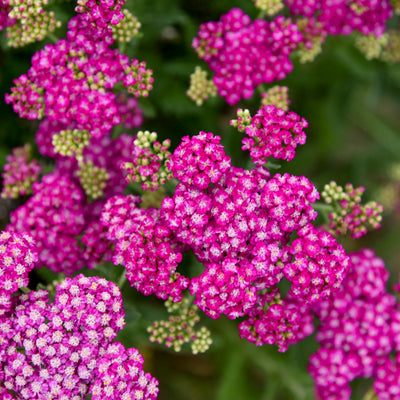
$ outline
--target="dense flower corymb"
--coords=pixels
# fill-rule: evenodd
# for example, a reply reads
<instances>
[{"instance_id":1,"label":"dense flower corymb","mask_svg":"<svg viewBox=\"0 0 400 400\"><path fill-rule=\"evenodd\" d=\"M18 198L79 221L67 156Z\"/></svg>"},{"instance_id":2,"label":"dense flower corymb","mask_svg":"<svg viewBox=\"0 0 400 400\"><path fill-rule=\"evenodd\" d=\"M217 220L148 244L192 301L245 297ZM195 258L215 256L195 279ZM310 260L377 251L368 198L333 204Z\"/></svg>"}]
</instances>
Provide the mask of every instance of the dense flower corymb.
<instances>
[{"instance_id":1,"label":"dense flower corymb","mask_svg":"<svg viewBox=\"0 0 400 400\"><path fill-rule=\"evenodd\" d=\"M143 371L143 358L135 348L126 349L119 343L112 343L118 332L125 326L121 292L114 283L98 277L86 277L81 274L73 278L68 278L56 288L55 303L49 303L48 293L43 290L13 297L13 308L0 319L0 377L2 388L14 394L19 399L34 399L41 400L49 398L79 400L91 393L95 399L109 399L111 388L117 389L112 399L136 398L154 400L158 392L158 381ZM111 383L107 371L114 374ZM117 397L117 392L121 393L121 397Z\"/></svg>"},{"instance_id":2,"label":"dense flower corymb","mask_svg":"<svg viewBox=\"0 0 400 400\"><path fill-rule=\"evenodd\" d=\"M292 71L293 65L289 57L290 53L296 48L303 38L296 24L280 15L270 22L260 19L253 21L241 9L235 8L221 17L220 21L202 24L199 30L198 37L194 38L192 45L196 50L200 58L204 59L215 74L213 80L220 96L224 97L229 104L234 104L243 98L250 98L258 86L263 83L270 83L276 80L284 79L288 73Z\"/></svg>"},{"instance_id":3,"label":"dense flower corymb","mask_svg":"<svg viewBox=\"0 0 400 400\"><path fill-rule=\"evenodd\" d=\"M5 231L0 233L0 316L11 308L11 295L16 292L19 288L27 286L29 281L28 275L38 260L38 255L35 248L35 244L31 236L27 234Z\"/></svg>"},{"instance_id":4,"label":"dense flower corymb","mask_svg":"<svg viewBox=\"0 0 400 400\"><path fill-rule=\"evenodd\" d=\"M303 129L308 127L308 122L303 118L293 112L286 113L284 110L277 108L273 105L264 105L252 118L251 124L245 128L245 132L248 137L242 140L243 145L242 150L249 150L251 158L256 165L263 165L268 157L272 157L285 160L290 161L294 158L297 145L306 143L306 135Z\"/></svg>"}]
</instances>

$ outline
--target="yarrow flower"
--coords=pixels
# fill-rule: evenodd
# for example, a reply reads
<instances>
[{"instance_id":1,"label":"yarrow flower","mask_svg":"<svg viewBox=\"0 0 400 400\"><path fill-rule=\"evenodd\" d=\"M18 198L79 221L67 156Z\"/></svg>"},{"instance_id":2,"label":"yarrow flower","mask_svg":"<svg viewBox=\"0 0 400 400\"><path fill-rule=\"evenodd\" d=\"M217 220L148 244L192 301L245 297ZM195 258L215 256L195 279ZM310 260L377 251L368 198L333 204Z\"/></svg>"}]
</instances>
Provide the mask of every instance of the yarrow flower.
<instances>
[{"instance_id":1,"label":"yarrow flower","mask_svg":"<svg viewBox=\"0 0 400 400\"><path fill-rule=\"evenodd\" d=\"M143 366L144 360L140 353L134 348L126 349L120 342L114 342L108 346L105 353L100 360L97 367L99 373L95 378L94 383L90 391L92 394L92 400L102 400L106 399L113 400L138 399L143 400L156 400L158 393L158 381L148 373L143 372Z\"/></svg>"},{"instance_id":2,"label":"yarrow flower","mask_svg":"<svg viewBox=\"0 0 400 400\"><path fill-rule=\"evenodd\" d=\"M129 42L134 38L139 36L139 30L142 24L138 20L136 16L134 16L127 8L122 10L123 15L123 19L119 20L118 24L112 25L111 27L114 40L118 42L125 42L125 43Z\"/></svg>"},{"instance_id":3,"label":"yarrow flower","mask_svg":"<svg viewBox=\"0 0 400 400\"><path fill-rule=\"evenodd\" d=\"M322 231L318 232L310 223L298 231L299 238L294 240L291 245L289 251L294 256L294 260L284 266L283 271L286 278L293 283L289 292L294 298L300 298L308 302L312 303L330 295L332 291L334 291L338 289L346 275L350 261L342 246L336 242L332 235L327 232Z\"/></svg>"},{"instance_id":4,"label":"yarrow flower","mask_svg":"<svg viewBox=\"0 0 400 400\"><path fill-rule=\"evenodd\" d=\"M245 259L238 265L237 261L233 259L225 258L221 265L217 264L209 264L201 275L192 279L190 285L190 294L196 296L194 303L207 314L206 315L214 319L220 317L221 314L225 314L228 318L233 319L244 315L255 305L256 299L256 288L251 285L256 276L256 270L252 264Z\"/></svg>"},{"instance_id":5,"label":"yarrow flower","mask_svg":"<svg viewBox=\"0 0 400 400\"><path fill-rule=\"evenodd\" d=\"M251 158L256 165L264 165L268 157L272 157L285 160L290 161L294 158L297 145L306 143L306 135L303 129L308 127L308 122L303 118L293 112L285 113L285 111L272 105L268 105L261 108L252 118L251 124L246 127L245 132L248 137L242 140L243 145L241 150L249 150Z\"/></svg>"},{"instance_id":6,"label":"yarrow flower","mask_svg":"<svg viewBox=\"0 0 400 400\"><path fill-rule=\"evenodd\" d=\"M133 142L132 161L121 163L120 168L127 174L126 178L127 182L140 182L143 190L147 190L156 191L160 186L165 184L167 181L172 179L172 175L167 167L171 154L168 150L170 146L170 140L166 139L161 143L156 140L158 135L154 132L144 131L138 131L136 138Z\"/></svg>"},{"instance_id":7,"label":"yarrow flower","mask_svg":"<svg viewBox=\"0 0 400 400\"><path fill-rule=\"evenodd\" d=\"M244 132L246 128L246 127L250 125L252 121L252 118L249 110L248 109L244 109L238 108L236 112L237 114L237 119L231 119L230 124L240 132Z\"/></svg>"},{"instance_id":8,"label":"yarrow flower","mask_svg":"<svg viewBox=\"0 0 400 400\"><path fill-rule=\"evenodd\" d=\"M146 64L135 59L131 60L116 49L110 49L114 41L111 33L97 34L91 29L91 25L80 14L68 23L67 40L60 40L54 45L47 45L33 56L32 65L27 74L20 77L14 81L16 86L11 89L11 94L6 94L6 102L13 104L14 111L22 117L33 119L40 119L45 116L50 121L58 121L64 125L66 129L88 130L93 137L101 137L110 133L111 128L121 122L121 118L117 111L117 103L116 96L112 90L117 82L121 82L134 97L147 96L152 87L152 71L146 68Z\"/></svg>"},{"instance_id":9,"label":"yarrow flower","mask_svg":"<svg viewBox=\"0 0 400 400\"><path fill-rule=\"evenodd\" d=\"M42 178L42 182L33 184L33 196L22 206L10 214L10 223L6 229L22 233L27 231L35 240L41 264L47 266L55 272L71 273L83 268L82 250L76 238L81 233L85 223L84 210L83 211L84 197L82 191L75 183L66 177L60 177L53 173Z\"/></svg>"},{"instance_id":10,"label":"yarrow flower","mask_svg":"<svg viewBox=\"0 0 400 400\"><path fill-rule=\"evenodd\" d=\"M140 202L140 198L133 196L116 196L107 201L102 213L101 220L102 224L108 228L107 238L116 242L113 260L114 264L122 264L127 270L126 276L131 285L141 292L146 295L154 294L158 297L165 300L170 297L175 301L180 301L183 297L182 291L188 287L189 280L175 271L183 257L170 231L160 219L159 210L152 208L146 210L138 208L137 204Z\"/></svg>"},{"instance_id":11,"label":"yarrow flower","mask_svg":"<svg viewBox=\"0 0 400 400\"><path fill-rule=\"evenodd\" d=\"M365 204L361 204L361 197L366 188L362 187L354 188L350 183L346 184L344 189L333 181L329 185L325 185L324 190L321 195L324 200L327 204L332 204L334 210L328 214L329 222L329 231L335 235L350 233L352 239L357 239L365 235L369 229L379 229L382 218L383 207L379 203L372 201Z\"/></svg>"},{"instance_id":12,"label":"yarrow flower","mask_svg":"<svg viewBox=\"0 0 400 400\"><path fill-rule=\"evenodd\" d=\"M366 59L370 60L381 57L382 53L389 43L389 34L384 34L378 37L372 34L368 35L358 35L355 40L355 44L358 49L365 55Z\"/></svg>"},{"instance_id":13,"label":"yarrow flower","mask_svg":"<svg viewBox=\"0 0 400 400\"><path fill-rule=\"evenodd\" d=\"M31 151L31 145L27 144L22 147L18 147L13 150L12 154L6 157L6 163L3 169L2 177L3 179L3 188L1 194L1 198L16 198L19 196L24 196L32 193L32 187L33 183L38 181L42 170L41 166L35 159L31 159L32 156Z\"/></svg>"},{"instance_id":14,"label":"yarrow flower","mask_svg":"<svg viewBox=\"0 0 400 400\"><path fill-rule=\"evenodd\" d=\"M119 375L113 377L113 385L132 395L137 389L148 393L148 399L156 399L158 382L149 374L143 372L143 358L135 348L126 349L119 343L112 343L117 334L125 325L121 293L115 284L102 278L94 277L87 278L81 274L73 278L68 278L56 288L55 303L49 303L48 293L43 290L21 295L13 298L13 308L1 319L0 352L1 378L4 388L22 398L42 400L44 387L49 395L59 398L78 399L90 394L102 399L107 398L110 387L99 384L105 376L106 366L117 362ZM118 356L112 351L118 348Z\"/></svg>"},{"instance_id":15,"label":"yarrow flower","mask_svg":"<svg viewBox=\"0 0 400 400\"><path fill-rule=\"evenodd\" d=\"M78 4L75 8L75 11L79 13L83 13L84 19L92 25L95 28L97 32L102 32L109 33L113 25L117 25L120 21L124 19L124 15L122 11L122 8L125 3L125 0L78 0Z\"/></svg>"},{"instance_id":16,"label":"yarrow flower","mask_svg":"<svg viewBox=\"0 0 400 400\"><path fill-rule=\"evenodd\" d=\"M204 59L215 74L213 80L218 90L219 95L225 98L228 104L234 104L243 98L250 99L258 86L263 83L270 83L276 80L284 79L293 68L289 55L303 39L296 24L280 15L270 22L259 19L252 22L249 16L243 13L241 9L235 8L221 17L220 21L206 23L201 25L197 36L192 43L200 58Z\"/></svg>"},{"instance_id":17,"label":"yarrow flower","mask_svg":"<svg viewBox=\"0 0 400 400\"><path fill-rule=\"evenodd\" d=\"M331 35L336 35L340 34L347 35L356 30L360 31L363 35L373 34L378 37L384 33L386 28L386 21L393 16L393 10L389 0L340 0L333 2L329 0L284 0L289 9L292 14L308 17L315 16L319 22L323 25L324 30Z\"/></svg>"},{"instance_id":18,"label":"yarrow flower","mask_svg":"<svg viewBox=\"0 0 400 400\"><path fill-rule=\"evenodd\" d=\"M38 260L38 256L33 239L27 234L22 234L6 231L0 232L0 316L9 311L11 307L11 295L16 292L19 288L28 286L29 280L28 275L35 265Z\"/></svg>"},{"instance_id":19,"label":"yarrow flower","mask_svg":"<svg viewBox=\"0 0 400 400\"><path fill-rule=\"evenodd\" d=\"M294 344L313 333L314 329L312 315L308 306L297 302L296 300L289 297L281 300L278 288L270 288L265 293L257 296L257 305L251 309L246 320L239 325L239 336L258 346L266 344L277 344L279 352L285 352L290 344Z\"/></svg>"},{"instance_id":20,"label":"yarrow flower","mask_svg":"<svg viewBox=\"0 0 400 400\"><path fill-rule=\"evenodd\" d=\"M396 298L386 292L386 285L389 274L385 267L383 260L377 257L372 249L364 249L359 252L350 254L351 260L350 270L338 291L314 306L313 311L321 321L316 336L317 341L321 344L321 348L315 354L311 356L309 370L315 381L316 394L321 400L328 399L348 400L352 392L349 384L353 379L362 377L378 379L374 386L381 390L382 399L396 398L388 396L390 392L386 382L392 382L394 391L397 384L392 377L393 366L389 365L387 356L395 349L394 342L397 335L392 329L394 321L399 314L396 310ZM382 371L387 371L388 375L384 376Z\"/></svg>"},{"instance_id":21,"label":"yarrow flower","mask_svg":"<svg viewBox=\"0 0 400 400\"><path fill-rule=\"evenodd\" d=\"M324 27L324 25L313 17L309 18L302 18L297 20L297 22L299 29L303 35L303 42L300 43L298 49L296 53L301 63L305 63L313 61L322 51L322 44L324 43L327 36L327 32Z\"/></svg>"},{"instance_id":22,"label":"yarrow flower","mask_svg":"<svg viewBox=\"0 0 400 400\"><path fill-rule=\"evenodd\" d=\"M265 12L268 16L272 16L276 14L280 11L281 11L284 6L284 4L282 0L254 0L255 6L259 9Z\"/></svg>"},{"instance_id":23,"label":"yarrow flower","mask_svg":"<svg viewBox=\"0 0 400 400\"><path fill-rule=\"evenodd\" d=\"M221 178L224 172L228 170L231 162L229 157L225 155L222 145L220 143L221 138L212 134L201 131L198 135L192 137L186 136L182 138L182 142L176 149L170 159L166 166L171 170L174 177L180 180L184 183L191 184L201 189L206 189L211 183L216 184Z\"/></svg>"}]
</instances>

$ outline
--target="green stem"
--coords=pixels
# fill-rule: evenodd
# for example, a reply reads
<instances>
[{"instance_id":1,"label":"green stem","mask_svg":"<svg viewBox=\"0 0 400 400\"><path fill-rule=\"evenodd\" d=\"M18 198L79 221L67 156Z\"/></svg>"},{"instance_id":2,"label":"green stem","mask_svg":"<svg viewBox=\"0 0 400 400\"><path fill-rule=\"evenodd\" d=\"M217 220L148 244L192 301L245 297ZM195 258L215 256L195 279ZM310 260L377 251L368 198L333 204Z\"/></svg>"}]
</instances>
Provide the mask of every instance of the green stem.
<instances>
[{"instance_id":1,"label":"green stem","mask_svg":"<svg viewBox=\"0 0 400 400\"><path fill-rule=\"evenodd\" d=\"M52 33L54 32L48 32L47 35L49 38L50 39L55 43L57 43L59 39Z\"/></svg>"},{"instance_id":2,"label":"green stem","mask_svg":"<svg viewBox=\"0 0 400 400\"><path fill-rule=\"evenodd\" d=\"M263 19L267 16L267 12L263 10L260 10L259 14L257 15L256 19Z\"/></svg>"},{"instance_id":3,"label":"green stem","mask_svg":"<svg viewBox=\"0 0 400 400\"><path fill-rule=\"evenodd\" d=\"M374 390L372 386L365 394L365 395L362 400L376 400L377 398Z\"/></svg>"},{"instance_id":4,"label":"green stem","mask_svg":"<svg viewBox=\"0 0 400 400\"><path fill-rule=\"evenodd\" d=\"M126 280L127 280L126 275L126 270L125 268L117 284L117 285L121 290L123 286Z\"/></svg>"},{"instance_id":5,"label":"green stem","mask_svg":"<svg viewBox=\"0 0 400 400\"><path fill-rule=\"evenodd\" d=\"M280 169L282 166L280 164L274 163L270 161L268 161L265 166L268 169Z\"/></svg>"},{"instance_id":6,"label":"green stem","mask_svg":"<svg viewBox=\"0 0 400 400\"><path fill-rule=\"evenodd\" d=\"M118 49L119 53L123 54L125 51L126 47L126 43L124 42L120 42L118 45Z\"/></svg>"},{"instance_id":7,"label":"green stem","mask_svg":"<svg viewBox=\"0 0 400 400\"><path fill-rule=\"evenodd\" d=\"M321 214L326 224L329 225L329 219L328 214L334 210L333 206L329 204L319 203L315 203L311 206L316 210L322 212L317 214Z\"/></svg>"},{"instance_id":8,"label":"green stem","mask_svg":"<svg viewBox=\"0 0 400 400\"><path fill-rule=\"evenodd\" d=\"M313 206L314 209L326 212L330 212L335 210L334 209L332 205L323 203L314 203Z\"/></svg>"}]
</instances>

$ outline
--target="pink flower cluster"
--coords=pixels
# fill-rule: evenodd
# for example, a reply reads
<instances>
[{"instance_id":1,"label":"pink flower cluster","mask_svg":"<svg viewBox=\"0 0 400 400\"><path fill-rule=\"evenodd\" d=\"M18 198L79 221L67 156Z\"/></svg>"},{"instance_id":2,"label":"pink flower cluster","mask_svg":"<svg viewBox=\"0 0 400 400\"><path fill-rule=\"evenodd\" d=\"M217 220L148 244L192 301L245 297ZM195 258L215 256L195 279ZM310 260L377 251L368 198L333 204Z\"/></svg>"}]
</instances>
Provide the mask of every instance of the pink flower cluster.
<instances>
[{"instance_id":1,"label":"pink flower cluster","mask_svg":"<svg viewBox=\"0 0 400 400\"><path fill-rule=\"evenodd\" d=\"M312 332L309 305L335 290L342 280L347 268L347 257L343 249L329 233L317 231L310 223L318 215L311 206L320 195L306 177L293 176L289 174L270 176L269 171L262 167L249 171L230 166L230 159L225 154L219 138L211 133L200 132L197 136L184 138L171 157L171 171L181 180L172 196L164 199L160 209L150 208L146 210L138 208L139 198L132 196L118 196L110 199L103 210L101 221L108 231L106 237L116 243L113 261L126 267L129 283L145 294L155 294L163 299L170 296L177 302L182 298L182 291L188 287L198 306L210 317L217 318L223 314L233 319L242 316L248 316L241 329L241 336L260 345L264 343L277 343L281 351ZM265 324L265 306L267 301L265 291L278 290L276 286L284 277L293 283L289 296L281 301L286 305L282 314L278 313L279 306L271 307L270 313L277 312L276 316L288 321L282 325ZM201 275L190 280L178 274L175 269L182 258L181 251L192 250L198 260L206 266ZM291 235L297 231L299 238L290 245ZM255 334L256 323L261 327Z\"/></svg>"},{"instance_id":2,"label":"pink flower cluster","mask_svg":"<svg viewBox=\"0 0 400 400\"><path fill-rule=\"evenodd\" d=\"M347 35L356 30L360 31L363 35L374 34L378 37L385 32L385 28L386 21L393 16L393 10L389 0L337 0L333 1L329 0L285 0L286 5L289 7L291 13L308 17L316 16L317 20L322 23L324 30L330 34L335 35L342 34Z\"/></svg>"},{"instance_id":3,"label":"pink flower cluster","mask_svg":"<svg viewBox=\"0 0 400 400\"><path fill-rule=\"evenodd\" d=\"M111 33L97 34L92 30L90 24L79 15L69 21L68 27L67 40L59 40L55 45L46 45L43 50L36 52L32 59L32 66L27 73L14 81L16 86L11 89L11 94L6 94L6 102L13 104L14 111L22 117L33 119L40 119L44 116L51 121L58 121L70 128L87 130L95 137L101 137L109 133L112 127L119 124L121 120L118 110L116 95L112 91L116 83L122 82L126 89L136 97L147 96L148 91L152 89L152 71L145 68L145 63L140 63L135 59L131 60L117 50L110 47L114 41Z\"/></svg>"},{"instance_id":4,"label":"pink flower cluster","mask_svg":"<svg viewBox=\"0 0 400 400\"><path fill-rule=\"evenodd\" d=\"M242 140L243 145L241 150L249 150L251 158L256 165L264 165L268 157L272 157L285 160L290 161L294 158L297 145L306 143L306 135L303 129L308 127L308 122L303 118L293 112L286 113L285 111L272 105L264 105L252 118L251 124L245 128L245 133L249 136Z\"/></svg>"},{"instance_id":5,"label":"pink flower cluster","mask_svg":"<svg viewBox=\"0 0 400 400\"><path fill-rule=\"evenodd\" d=\"M225 258L221 264L208 264L205 271L200 277L196 277L191 280L190 293L196 296L194 303L210 317L215 319L224 314L232 320L247 314L248 310L254 306L256 301L256 288L251 285L256 276L256 271L249 261L243 260L239 266L237 260L233 259Z\"/></svg>"},{"instance_id":6,"label":"pink flower cluster","mask_svg":"<svg viewBox=\"0 0 400 400\"><path fill-rule=\"evenodd\" d=\"M41 264L50 268L55 272L64 272L68 274L83 268L82 249L79 245L77 238L84 228L85 220L83 209L84 197L82 190L68 177L51 174L43 177L42 182L33 184L33 196L23 205L10 214L10 223L6 229L14 231L29 233L35 240Z\"/></svg>"},{"instance_id":7,"label":"pink flower cluster","mask_svg":"<svg viewBox=\"0 0 400 400\"><path fill-rule=\"evenodd\" d=\"M328 215L329 223L329 231L335 235L343 235L349 232L352 239L358 239L365 235L370 230L375 229L379 229L382 218L383 206L373 200L363 205L361 197L366 188L362 187L354 188L352 184L346 183L344 190L333 181L329 185L325 185L324 191L322 192L322 196L327 204L331 204L333 209Z\"/></svg>"},{"instance_id":8,"label":"pink flower cluster","mask_svg":"<svg viewBox=\"0 0 400 400\"><path fill-rule=\"evenodd\" d=\"M108 136L100 138L92 138L89 145L83 151L83 163L92 162L96 167L103 168L107 171L108 177L104 191L103 200L112 196L122 194L127 184L124 179L124 175L121 171L119 165L130 159L131 155L131 150L133 146L134 137L130 136L126 134L122 134L119 138L113 140ZM72 179L77 180L77 176L76 172L78 167L77 161L71 157L63 157L57 156L56 161L56 168L55 172L61 176L67 176ZM46 150L49 152L55 150Z\"/></svg>"},{"instance_id":9,"label":"pink flower cluster","mask_svg":"<svg viewBox=\"0 0 400 400\"><path fill-rule=\"evenodd\" d=\"M98 363L98 375L95 380L91 391L93 400L124 400L127 398L133 398L147 400L156 400L158 392L158 381L148 373L144 373L143 368L144 359L140 353L134 348L126 349L120 342L115 342L108 346L107 351Z\"/></svg>"},{"instance_id":10,"label":"pink flower cluster","mask_svg":"<svg viewBox=\"0 0 400 400\"><path fill-rule=\"evenodd\" d=\"M14 148L12 154L6 157L6 163L4 166L2 175L3 181L3 188L1 192L1 197L6 198L15 198L26 195L31 193L32 189L32 184L38 180L42 170L41 166L35 159L31 160L31 149L30 145L24 145L26 146Z\"/></svg>"},{"instance_id":11,"label":"pink flower cluster","mask_svg":"<svg viewBox=\"0 0 400 400\"><path fill-rule=\"evenodd\" d=\"M19 288L28 286L29 280L28 275L38 260L38 256L33 239L27 234L21 234L5 231L0 233L0 316L9 311L11 307L11 295L16 292Z\"/></svg>"},{"instance_id":12,"label":"pink flower cluster","mask_svg":"<svg viewBox=\"0 0 400 400\"><path fill-rule=\"evenodd\" d=\"M298 231L299 238L294 240L291 245L289 251L294 257L292 262L285 265L283 269L284 275L292 284L289 294L296 298L304 299L308 303L313 303L318 301L322 298L327 297L339 287L343 280L347 272L349 265L349 259L344 250L328 232L322 231L318 231L312 224L308 224L303 228Z\"/></svg>"},{"instance_id":13,"label":"pink flower cluster","mask_svg":"<svg viewBox=\"0 0 400 400\"><path fill-rule=\"evenodd\" d=\"M377 257L372 250L364 249L359 252L351 254L351 268L344 280L340 289L330 297L316 304L313 311L321 321L316 337L321 347L315 354L311 356L309 370L315 381L315 390L319 399L340 400L350 399L351 389L349 384L353 379L362 377L379 379L374 385L378 390L377 394L380 399L393 399L391 392L394 388L400 389L399 383L393 376L393 366L388 358L393 350L399 351L400 347L395 346L399 331L400 314L395 297L386 292L386 284L389 273L385 268L383 260ZM382 371L388 371L387 375Z\"/></svg>"},{"instance_id":14,"label":"pink flower cluster","mask_svg":"<svg viewBox=\"0 0 400 400\"><path fill-rule=\"evenodd\" d=\"M9 13L11 9L9 0L0 0L0 31L4 30L5 29L9 26L13 24L15 22L9 17Z\"/></svg>"},{"instance_id":15,"label":"pink flower cluster","mask_svg":"<svg viewBox=\"0 0 400 400\"><path fill-rule=\"evenodd\" d=\"M256 306L252 308L248 314L248 318L239 325L239 336L258 346L266 344L276 344L281 352L287 351L289 345L296 343L313 333L314 329L313 320L313 316L308 305L300 303L289 296L285 299L281 299L278 288L274 286L263 293L257 296L257 302Z\"/></svg>"},{"instance_id":16,"label":"pink flower cluster","mask_svg":"<svg viewBox=\"0 0 400 400\"><path fill-rule=\"evenodd\" d=\"M117 96L116 101L117 112L121 118L121 122L126 129L133 129L141 126L143 122L143 113L140 107L136 98L131 97L127 97L124 93L121 93Z\"/></svg>"},{"instance_id":17,"label":"pink flower cluster","mask_svg":"<svg viewBox=\"0 0 400 400\"><path fill-rule=\"evenodd\" d=\"M171 232L159 218L159 210L154 208L144 209L137 208L140 198L130 195L125 197L121 196L116 196L107 201L103 209L101 221L108 229L107 238L115 242L114 263L123 265L127 271L126 276L131 285L145 295L155 294L156 296L165 300L171 297L175 302L183 299L183 292L188 286L190 280L176 272L177 265L182 259L182 255L173 238Z\"/></svg>"},{"instance_id":18,"label":"pink flower cluster","mask_svg":"<svg viewBox=\"0 0 400 400\"><path fill-rule=\"evenodd\" d=\"M215 184L221 179L223 175L230 167L230 158L226 156L223 147L220 143L220 137L215 136L211 133L202 132L191 138L188 136L183 137L180 145L178 146L167 165L172 172L174 177L186 184L193 185L200 189L206 189L211 183Z\"/></svg>"},{"instance_id":19,"label":"pink flower cluster","mask_svg":"<svg viewBox=\"0 0 400 400\"><path fill-rule=\"evenodd\" d=\"M109 32L111 31L111 25L115 25L125 18L122 12L122 8L125 3L125 0L78 0L78 4L75 8L75 11L79 13L83 13L85 20L87 21L100 32L104 31Z\"/></svg>"},{"instance_id":20,"label":"pink flower cluster","mask_svg":"<svg viewBox=\"0 0 400 400\"><path fill-rule=\"evenodd\" d=\"M43 399L43 392L54 398L78 400L91 393L96 398L109 398L109 390L119 390L119 399L136 396L138 390L142 391L142 399L155 399L157 394L157 381L149 374L143 373L143 359L136 349L126 349L119 343L112 343L118 332L125 326L121 292L116 285L101 278L94 277L88 278L81 274L73 278L68 278L58 286L54 304L49 303L48 293L42 290L21 295L13 298L12 309L0 319L0 374L1 388L4 393L11 392L21 399ZM118 365L119 376L115 374L107 387L99 385L98 381L105 378L106 365ZM129 381L123 372L130 370ZM117 346L119 353L117 358L114 351Z\"/></svg>"},{"instance_id":21,"label":"pink flower cluster","mask_svg":"<svg viewBox=\"0 0 400 400\"><path fill-rule=\"evenodd\" d=\"M270 83L276 80L284 79L293 68L289 55L303 39L296 25L290 20L280 16L269 22L259 19L252 22L249 16L243 13L242 9L234 8L221 17L220 21L206 23L201 25L198 33L198 37L194 38L192 45L196 50L200 58L204 59L215 74L213 80L218 89L218 93L230 104L234 104L243 98L249 98L253 95L254 89L263 83Z\"/></svg>"}]
</instances>

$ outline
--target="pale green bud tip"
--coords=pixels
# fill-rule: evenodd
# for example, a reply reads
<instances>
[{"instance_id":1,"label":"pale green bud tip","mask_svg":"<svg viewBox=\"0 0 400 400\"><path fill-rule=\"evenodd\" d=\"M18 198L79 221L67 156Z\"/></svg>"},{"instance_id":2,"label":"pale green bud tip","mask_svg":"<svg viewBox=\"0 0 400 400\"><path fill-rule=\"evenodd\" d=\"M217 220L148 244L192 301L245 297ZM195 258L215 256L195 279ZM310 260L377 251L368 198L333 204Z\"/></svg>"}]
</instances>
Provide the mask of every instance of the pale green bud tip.
<instances>
[{"instance_id":1,"label":"pale green bud tip","mask_svg":"<svg viewBox=\"0 0 400 400\"><path fill-rule=\"evenodd\" d=\"M94 165L93 162L90 161L86 163L82 162L79 164L79 168L77 174L80 180L80 182L85 192L88 197L94 200L99 198L103 196L103 191L106 186L109 176L107 171L105 168L101 168Z\"/></svg>"},{"instance_id":2,"label":"pale green bud tip","mask_svg":"<svg viewBox=\"0 0 400 400\"><path fill-rule=\"evenodd\" d=\"M217 94L217 89L215 85L212 80L207 80L207 72L203 70L198 66L195 67L195 72L191 74L190 79L190 84L189 88L186 93L190 99L196 103L196 105L201 106L205 100L206 100L210 97L215 97Z\"/></svg>"}]
</instances>

